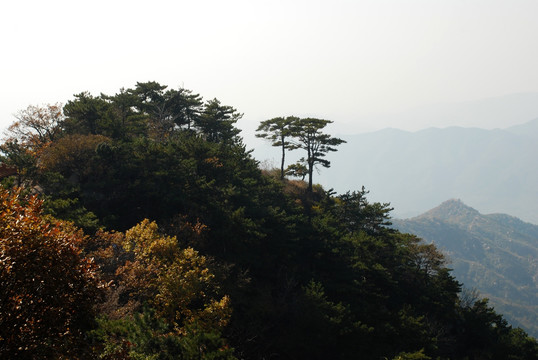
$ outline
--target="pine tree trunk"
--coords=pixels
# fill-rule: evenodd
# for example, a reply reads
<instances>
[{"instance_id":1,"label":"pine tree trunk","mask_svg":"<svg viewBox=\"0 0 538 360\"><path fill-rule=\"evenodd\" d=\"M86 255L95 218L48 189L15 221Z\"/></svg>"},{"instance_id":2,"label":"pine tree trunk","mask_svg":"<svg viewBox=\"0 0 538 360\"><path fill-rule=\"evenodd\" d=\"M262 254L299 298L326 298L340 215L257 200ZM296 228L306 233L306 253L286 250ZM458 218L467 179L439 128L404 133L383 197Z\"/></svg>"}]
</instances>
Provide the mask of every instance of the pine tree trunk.
<instances>
[{"instance_id":1,"label":"pine tree trunk","mask_svg":"<svg viewBox=\"0 0 538 360\"><path fill-rule=\"evenodd\" d=\"M308 176L309 174L308 190L307 188L308 193L312 193L313 181L312 176L313 178L313 170L314 162L312 156L313 156L312 151L310 147L310 143L308 143L308 156L307 160L308 164Z\"/></svg>"},{"instance_id":2,"label":"pine tree trunk","mask_svg":"<svg viewBox=\"0 0 538 360\"><path fill-rule=\"evenodd\" d=\"M284 136L281 137L282 147L282 152L281 169L281 180L285 179L284 178L284 174L285 156L285 149Z\"/></svg>"}]
</instances>

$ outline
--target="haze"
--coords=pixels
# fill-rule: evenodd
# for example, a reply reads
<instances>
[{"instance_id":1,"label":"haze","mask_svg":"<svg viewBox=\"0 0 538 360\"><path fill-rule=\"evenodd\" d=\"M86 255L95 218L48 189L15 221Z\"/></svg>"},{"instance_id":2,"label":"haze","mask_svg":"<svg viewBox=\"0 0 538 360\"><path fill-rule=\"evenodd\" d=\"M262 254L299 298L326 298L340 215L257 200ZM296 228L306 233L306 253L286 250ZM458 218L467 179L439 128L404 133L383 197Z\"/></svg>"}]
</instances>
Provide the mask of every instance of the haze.
<instances>
[{"instance_id":1,"label":"haze","mask_svg":"<svg viewBox=\"0 0 538 360\"><path fill-rule=\"evenodd\" d=\"M245 114L240 126L248 136L261 120L283 115L313 116L335 120L336 128L351 133L391 126L403 129L416 129L428 126L429 117L400 117L395 115L441 103L458 103L525 93L538 94L538 20L538 2L531 0L498 1L494 0L400 1L381 0L363 1L153 1L12 1L2 3L0 27L2 56L0 60L1 86L0 118L2 129L14 121L13 114L29 105L68 101L76 93L83 92L115 94L123 87L133 87L137 81L155 81L174 87L184 87L201 94L206 99L215 97ZM489 127L509 126L526 121L535 109L527 109L524 115L501 118ZM434 122L435 126L468 125L469 117Z\"/></svg>"}]
</instances>

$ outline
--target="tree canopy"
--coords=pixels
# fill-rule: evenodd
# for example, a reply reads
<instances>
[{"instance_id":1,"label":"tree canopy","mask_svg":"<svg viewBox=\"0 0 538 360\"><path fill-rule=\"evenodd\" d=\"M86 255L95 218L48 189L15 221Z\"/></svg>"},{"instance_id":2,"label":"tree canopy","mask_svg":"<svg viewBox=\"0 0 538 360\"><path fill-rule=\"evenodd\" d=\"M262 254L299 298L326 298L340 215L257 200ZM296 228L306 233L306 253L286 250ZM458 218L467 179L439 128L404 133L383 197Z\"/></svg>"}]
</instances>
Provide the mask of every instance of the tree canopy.
<instances>
[{"instance_id":1,"label":"tree canopy","mask_svg":"<svg viewBox=\"0 0 538 360\"><path fill-rule=\"evenodd\" d=\"M328 168L331 162L324 158L328 152L336 151L336 147L346 142L345 141L322 132L325 127L333 121L313 118L301 118L290 116L285 118L281 117L271 119L261 122L257 130L256 136L271 141L273 146L279 146L282 150L281 173L281 179L283 179L285 174L284 167L286 150L302 149L306 151L306 156L301 158L300 162L289 167L289 172L294 175L303 176L303 174L308 175L308 191L312 193L313 179L313 171L317 164Z\"/></svg>"},{"instance_id":2,"label":"tree canopy","mask_svg":"<svg viewBox=\"0 0 538 360\"><path fill-rule=\"evenodd\" d=\"M100 289L104 287L97 275L97 268L90 259L82 255L84 236L71 225L44 217L42 213L42 202L35 197L25 197L18 191L10 192L4 188L0 191L0 358L50 358L54 356L76 354L83 339L84 331L90 328L95 315L94 306L103 297Z\"/></svg>"},{"instance_id":3,"label":"tree canopy","mask_svg":"<svg viewBox=\"0 0 538 360\"><path fill-rule=\"evenodd\" d=\"M255 136L271 141L272 146L280 147L282 152L280 174L280 178L284 180L285 170L285 160L286 150L292 150L296 147L290 140L293 134L292 133L291 127L294 122L299 120L299 118L289 116L291 117L279 117L263 121L260 124L256 131L258 132Z\"/></svg>"},{"instance_id":4,"label":"tree canopy","mask_svg":"<svg viewBox=\"0 0 538 360\"><path fill-rule=\"evenodd\" d=\"M313 173L314 167L318 164L326 168L330 167L330 161L324 158L328 152L336 151L336 146L343 144L345 141L327 134L321 131L329 124L333 121L313 118L305 118L296 120L291 126L292 134L296 139L295 143L297 148L305 150L307 154L301 161L307 164L308 178L308 190L312 192L313 180Z\"/></svg>"},{"instance_id":5,"label":"tree canopy","mask_svg":"<svg viewBox=\"0 0 538 360\"><path fill-rule=\"evenodd\" d=\"M347 359L359 356L369 359L538 359L538 343L521 329L514 329L482 299L466 299L440 251L411 234L404 234L390 228L390 203L370 203L365 188L338 195L312 182L314 166L330 166L325 156L345 142L324 132L329 120L287 117L268 120L259 126L260 137L285 150L300 149L306 154L296 172L307 170L308 181L282 178L283 166L273 173L262 171L240 137L235 123L242 115L234 108L215 99L204 102L201 96L185 89L171 89L155 82L146 82L113 95L81 93L65 103L62 114L45 124L50 133L36 143L35 122L19 123L0 147L2 163L17 170L16 176L4 178L0 198L0 326L0 357L14 358L135 359L299 359ZM38 111L25 114L39 120Z\"/></svg>"}]
</instances>

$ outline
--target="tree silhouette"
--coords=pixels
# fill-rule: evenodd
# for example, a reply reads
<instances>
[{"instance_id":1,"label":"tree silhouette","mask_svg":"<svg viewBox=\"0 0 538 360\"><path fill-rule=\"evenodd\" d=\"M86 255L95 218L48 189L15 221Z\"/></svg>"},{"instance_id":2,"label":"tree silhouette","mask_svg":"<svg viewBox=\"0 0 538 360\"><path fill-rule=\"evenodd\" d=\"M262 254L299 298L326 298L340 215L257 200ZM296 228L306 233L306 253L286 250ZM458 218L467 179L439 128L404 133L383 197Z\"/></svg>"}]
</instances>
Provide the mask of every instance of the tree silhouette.
<instances>
[{"instance_id":1,"label":"tree silhouette","mask_svg":"<svg viewBox=\"0 0 538 360\"><path fill-rule=\"evenodd\" d=\"M308 174L308 192L312 192L313 176L314 167L318 164L326 168L330 167L330 162L323 157L329 152L336 151L336 146L346 142L344 140L337 138L323 132L323 129L333 121L313 118L304 118L293 121L290 127L292 137L294 137L293 146L307 151L307 156L302 158L301 161L307 164Z\"/></svg>"},{"instance_id":2,"label":"tree silhouette","mask_svg":"<svg viewBox=\"0 0 538 360\"><path fill-rule=\"evenodd\" d=\"M272 146L281 148L282 152L281 163L281 179L283 179L285 174L285 154L286 150L292 150L296 148L294 144L289 140L292 134L291 129L292 124L300 118L290 116L288 117L279 117L263 121L260 124L256 131L259 132L256 136L271 141Z\"/></svg>"}]
</instances>

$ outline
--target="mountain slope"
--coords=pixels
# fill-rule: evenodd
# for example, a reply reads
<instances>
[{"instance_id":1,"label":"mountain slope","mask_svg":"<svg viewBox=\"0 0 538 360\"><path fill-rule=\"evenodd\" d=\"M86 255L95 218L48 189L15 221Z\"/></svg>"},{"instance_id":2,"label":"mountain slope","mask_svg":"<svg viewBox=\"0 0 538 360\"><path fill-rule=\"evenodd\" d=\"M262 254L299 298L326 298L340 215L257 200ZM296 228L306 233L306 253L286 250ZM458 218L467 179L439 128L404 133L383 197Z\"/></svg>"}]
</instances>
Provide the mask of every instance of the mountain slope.
<instances>
[{"instance_id":1,"label":"mountain slope","mask_svg":"<svg viewBox=\"0 0 538 360\"><path fill-rule=\"evenodd\" d=\"M519 135L529 137L536 139L538 139L538 118L524 124L518 125L513 126L506 129L508 131L517 135Z\"/></svg>"},{"instance_id":2,"label":"mountain slope","mask_svg":"<svg viewBox=\"0 0 538 360\"><path fill-rule=\"evenodd\" d=\"M428 242L434 242L451 260L455 276L467 288L476 288L482 296L487 297L499 312L504 314L512 325L520 326L534 336L538 336L538 226L523 222L517 218L502 214L483 215L459 200L450 200L419 216L410 219L393 221L393 226L401 231L416 234Z\"/></svg>"},{"instance_id":3,"label":"mountain slope","mask_svg":"<svg viewBox=\"0 0 538 360\"><path fill-rule=\"evenodd\" d=\"M369 190L372 200L391 203L395 209L394 216L401 217L415 216L435 206L448 198L460 198L484 213L506 212L538 225L538 168L535 164L538 153L538 127L533 121L522 126L501 130L453 127L442 129L432 128L416 132L387 129L376 132L342 137L347 143L338 148L338 152L330 156L331 168L323 170L316 180L328 188L334 188L337 192L358 189L363 185Z\"/></svg>"}]
</instances>

